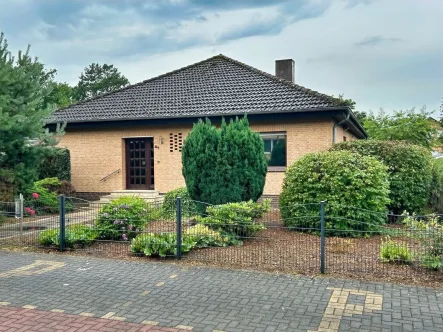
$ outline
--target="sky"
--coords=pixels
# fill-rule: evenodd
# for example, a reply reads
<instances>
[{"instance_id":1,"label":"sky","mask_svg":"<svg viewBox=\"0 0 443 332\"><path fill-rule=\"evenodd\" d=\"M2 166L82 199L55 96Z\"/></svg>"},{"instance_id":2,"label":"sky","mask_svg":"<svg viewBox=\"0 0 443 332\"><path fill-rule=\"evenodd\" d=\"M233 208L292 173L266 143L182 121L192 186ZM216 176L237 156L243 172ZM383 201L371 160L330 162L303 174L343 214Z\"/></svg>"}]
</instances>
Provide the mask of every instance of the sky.
<instances>
[{"instance_id":1,"label":"sky","mask_svg":"<svg viewBox=\"0 0 443 332\"><path fill-rule=\"evenodd\" d=\"M443 95L443 0L39 0L0 0L0 31L4 32L12 51L16 52L31 43L31 53L48 67L57 69L57 80L75 85L82 70L92 62L114 64L133 84L221 53L274 75L275 60L291 58L295 60L296 73L295 78L296 83L320 92L336 96L341 94L356 101L358 110L376 112L381 108L388 112L395 110L426 107L437 115Z\"/></svg>"}]
</instances>

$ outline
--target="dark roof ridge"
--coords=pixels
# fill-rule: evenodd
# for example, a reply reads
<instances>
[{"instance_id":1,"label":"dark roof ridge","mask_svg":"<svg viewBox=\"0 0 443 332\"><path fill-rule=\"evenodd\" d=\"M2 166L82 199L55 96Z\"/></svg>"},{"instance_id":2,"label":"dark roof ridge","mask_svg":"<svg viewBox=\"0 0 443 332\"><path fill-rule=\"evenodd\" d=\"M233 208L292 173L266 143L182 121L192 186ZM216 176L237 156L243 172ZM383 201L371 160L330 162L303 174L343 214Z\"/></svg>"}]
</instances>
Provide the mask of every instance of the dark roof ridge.
<instances>
[{"instance_id":1,"label":"dark roof ridge","mask_svg":"<svg viewBox=\"0 0 443 332\"><path fill-rule=\"evenodd\" d=\"M307 88L302 86L278 77L274 75L267 73L256 68L222 54L219 54L200 61L162 74L142 81L137 83L131 84L122 88L108 92L71 104L66 107L57 109L53 114L53 115L58 112L64 110L68 109L74 106L81 105L93 100L94 100L122 91L136 87L143 84L148 83L153 81L164 77L181 71L187 69L194 67L217 58L222 58L232 63L236 64L254 72L262 75L293 88L297 89L310 94L321 98L326 101L336 104L336 106L340 106L340 102L339 99L321 93Z\"/></svg>"}]
</instances>

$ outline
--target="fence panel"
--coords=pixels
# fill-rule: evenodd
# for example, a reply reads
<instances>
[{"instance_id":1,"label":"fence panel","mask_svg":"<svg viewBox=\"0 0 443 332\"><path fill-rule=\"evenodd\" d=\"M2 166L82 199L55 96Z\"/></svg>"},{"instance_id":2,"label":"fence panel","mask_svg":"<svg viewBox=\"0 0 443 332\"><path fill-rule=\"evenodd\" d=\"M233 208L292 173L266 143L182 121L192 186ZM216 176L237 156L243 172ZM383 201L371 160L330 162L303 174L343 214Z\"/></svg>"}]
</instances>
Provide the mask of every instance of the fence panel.
<instances>
[{"instance_id":1,"label":"fence panel","mask_svg":"<svg viewBox=\"0 0 443 332\"><path fill-rule=\"evenodd\" d=\"M421 216L409 217L370 211L353 207L327 203L295 204L288 206L273 207L264 213L233 205L227 210L201 202L163 205L163 201L139 202L120 200L109 203L91 202L72 197L66 197L60 213L59 207L42 204L40 200L29 200L24 202L23 218L17 218L15 202L0 202L0 247L22 246L51 248L57 250L73 250L106 257L141 257L152 260L180 258L187 263L315 275L322 272L332 275L399 280L424 279L443 280L443 226L438 217Z\"/></svg>"}]
</instances>

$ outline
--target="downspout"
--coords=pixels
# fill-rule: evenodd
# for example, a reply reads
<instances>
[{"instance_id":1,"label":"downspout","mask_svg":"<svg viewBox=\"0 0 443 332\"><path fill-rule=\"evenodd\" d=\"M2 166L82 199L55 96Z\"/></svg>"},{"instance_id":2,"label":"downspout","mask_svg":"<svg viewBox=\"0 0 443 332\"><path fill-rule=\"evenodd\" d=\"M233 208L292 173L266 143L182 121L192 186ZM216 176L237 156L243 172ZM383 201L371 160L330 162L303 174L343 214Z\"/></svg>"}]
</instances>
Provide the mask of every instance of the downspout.
<instances>
[{"instance_id":1,"label":"downspout","mask_svg":"<svg viewBox=\"0 0 443 332\"><path fill-rule=\"evenodd\" d=\"M347 114L346 118L338 122L333 125L333 142L331 143L335 144L336 142L336 127L341 125L349 120L351 113L352 112L348 111Z\"/></svg>"}]
</instances>

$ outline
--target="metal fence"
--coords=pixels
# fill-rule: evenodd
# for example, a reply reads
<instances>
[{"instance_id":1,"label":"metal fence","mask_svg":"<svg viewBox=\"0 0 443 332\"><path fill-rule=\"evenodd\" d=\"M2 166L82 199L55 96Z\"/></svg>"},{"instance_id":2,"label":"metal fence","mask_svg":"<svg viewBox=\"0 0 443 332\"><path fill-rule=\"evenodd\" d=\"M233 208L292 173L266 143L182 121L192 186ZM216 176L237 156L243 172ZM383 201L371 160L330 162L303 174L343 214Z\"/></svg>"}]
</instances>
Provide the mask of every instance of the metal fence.
<instances>
[{"instance_id":1,"label":"metal fence","mask_svg":"<svg viewBox=\"0 0 443 332\"><path fill-rule=\"evenodd\" d=\"M60 196L58 208L39 205L34 202L23 202L23 218L16 210L16 202L0 203L0 208L7 220L0 224L0 246L22 246L51 248L62 251L71 250L91 254L112 257L143 257L147 259L178 259L193 264L213 265L226 267L310 274L327 273L353 277L372 276L376 278L407 279L417 278L443 280L443 276L438 261L443 259L443 231L439 222L432 227L424 228L421 222L429 217L423 216L411 218L322 202L272 208L256 218L240 218L241 211L232 206L232 214L221 216L210 213L211 205L199 202L184 203L178 198L175 206L166 206L160 201L129 209L124 203L117 205L86 201L75 198ZM29 206L35 215L25 210Z\"/></svg>"}]
</instances>

